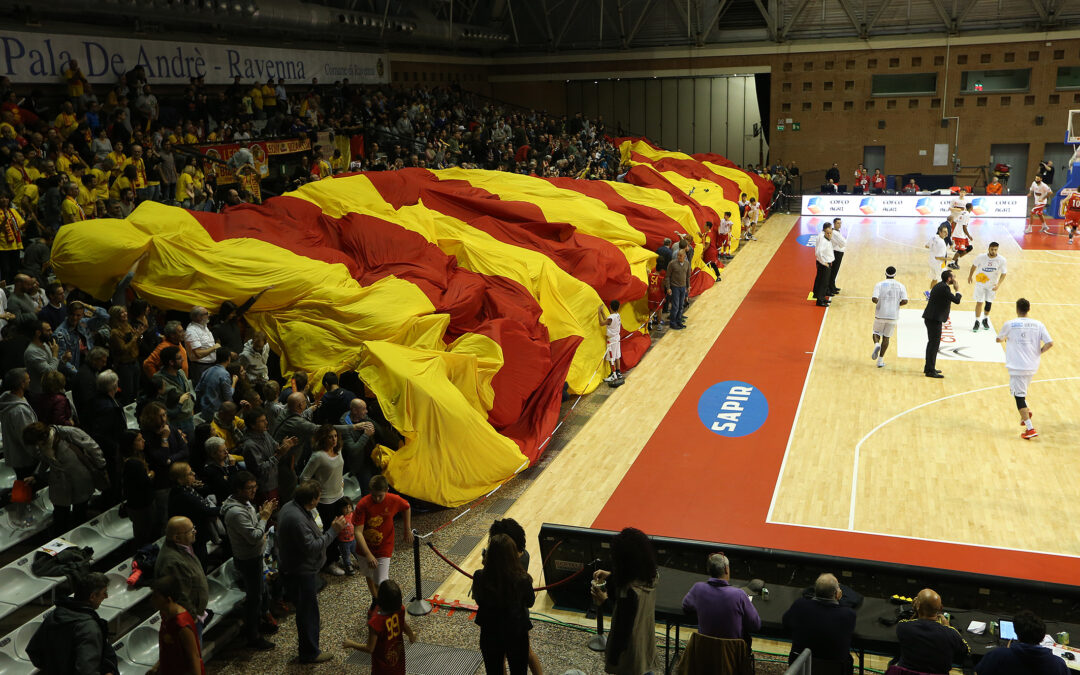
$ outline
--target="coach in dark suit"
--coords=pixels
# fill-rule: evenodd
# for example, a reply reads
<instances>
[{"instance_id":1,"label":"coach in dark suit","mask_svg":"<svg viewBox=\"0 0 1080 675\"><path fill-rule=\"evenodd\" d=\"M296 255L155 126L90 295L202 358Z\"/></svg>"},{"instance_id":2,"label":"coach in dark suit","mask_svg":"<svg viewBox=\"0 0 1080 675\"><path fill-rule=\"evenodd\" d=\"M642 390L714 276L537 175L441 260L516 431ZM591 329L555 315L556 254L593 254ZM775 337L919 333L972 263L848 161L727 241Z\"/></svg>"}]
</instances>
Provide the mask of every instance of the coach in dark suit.
<instances>
[{"instance_id":1,"label":"coach in dark suit","mask_svg":"<svg viewBox=\"0 0 1080 675\"><path fill-rule=\"evenodd\" d=\"M944 377L936 367L936 362L942 331L943 324L949 320L950 310L950 303L958 305L961 301L961 295L958 291L957 282L951 270L944 270L941 276L941 281L931 289L928 303L922 315L927 330L928 340L925 356L924 373L925 377L940 378Z\"/></svg>"}]
</instances>

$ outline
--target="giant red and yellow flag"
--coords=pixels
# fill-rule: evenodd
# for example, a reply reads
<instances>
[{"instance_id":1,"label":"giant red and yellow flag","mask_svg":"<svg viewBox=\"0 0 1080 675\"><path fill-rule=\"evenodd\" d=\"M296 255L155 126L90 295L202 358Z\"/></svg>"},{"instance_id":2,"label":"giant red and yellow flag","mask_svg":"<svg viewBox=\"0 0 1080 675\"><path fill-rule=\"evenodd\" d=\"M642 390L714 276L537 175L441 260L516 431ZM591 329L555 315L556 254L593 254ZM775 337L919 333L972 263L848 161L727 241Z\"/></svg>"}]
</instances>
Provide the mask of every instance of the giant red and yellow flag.
<instances>
[{"instance_id":1,"label":"giant red and yellow flag","mask_svg":"<svg viewBox=\"0 0 1080 675\"><path fill-rule=\"evenodd\" d=\"M608 374L605 331L597 312L615 299L622 303L624 368L632 368L648 347L648 286L662 239L689 234L695 242L693 264L700 271L704 224L732 205L728 193L753 186L752 180L717 157L668 156L644 141L627 141L622 149L635 165L626 182L549 179L490 171L413 169L347 175L313 183L259 206L245 205L214 214L143 202L126 220L94 220L63 226L54 243L53 264L61 280L105 298L118 277L140 254L149 253L132 284L140 295L162 309L181 310L239 300L272 285L245 318L268 335L285 371L306 370L317 383L325 372L353 369L376 396L385 415L405 439L402 447L383 451L384 473L398 492L453 507L477 498L537 459L557 423L565 384L571 393L590 393ZM711 274L693 274L692 295L712 286Z\"/></svg>"}]
</instances>

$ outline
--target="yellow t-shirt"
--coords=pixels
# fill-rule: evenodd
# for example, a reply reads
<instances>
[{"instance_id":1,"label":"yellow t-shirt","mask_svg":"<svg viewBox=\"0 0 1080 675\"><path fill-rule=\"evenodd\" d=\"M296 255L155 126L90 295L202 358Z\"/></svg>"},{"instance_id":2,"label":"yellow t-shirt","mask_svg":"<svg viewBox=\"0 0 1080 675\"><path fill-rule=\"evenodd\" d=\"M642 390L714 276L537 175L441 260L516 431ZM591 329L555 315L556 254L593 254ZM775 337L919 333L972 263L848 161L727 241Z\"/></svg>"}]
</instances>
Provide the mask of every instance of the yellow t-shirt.
<instances>
[{"instance_id":1,"label":"yellow t-shirt","mask_svg":"<svg viewBox=\"0 0 1080 675\"><path fill-rule=\"evenodd\" d=\"M5 172L5 179L9 189L13 194L17 194L25 182L27 177L15 165L11 165Z\"/></svg>"},{"instance_id":2,"label":"yellow t-shirt","mask_svg":"<svg viewBox=\"0 0 1080 675\"><path fill-rule=\"evenodd\" d=\"M256 110L263 110L263 96L261 87L256 86L251 89L248 94L252 101L253 108Z\"/></svg>"},{"instance_id":3,"label":"yellow t-shirt","mask_svg":"<svg viewBox=\"0 0 1080 675\"><path fill-rule=\"evenodd\" d=\"M119 176L113 183L109 190L109 194L110 198L118 200L121 198L121 191L132 187L131 181L125 176Z\"/></svg>"},{"instance_id":4,"label":"yellow t-shirt","mask_svg":"<svg viewBox=\"0 0 1080 675\"><path fill-rule=\"evenodd\" d=\"M96 217L96 199L94 193L84 185L80 184L78 196L77 200L79 205L83 208L87 219Z\"/></svg>"},{"instance_id":5,"label":"yellow t-shirt","mask_svg":"<svg viewBox=\"0 0 1080 675\"><path fill-rule=\"evenodd\" d=\"M132 159L130 163L136 168L136 178L133 187L136 189L144 188L147 186L147 182L144 159L137 159L139 160Z\"/></svg>"},{"instance_id":6,"label":"yellow t-shirt","mask_svg":"<svg viewBox=\"0 0 1080 675\"><path fill-rule=\"evenodd\" d=\"M263 85L261 88L261 97L262 105L266 108L272 108L276 107L276 93L274 89L267 85Z\"/></svg>"},{"instance_id":7,"label":"yellow t-shirt","mask_svg":"<svg viewBox=\"0 0 1080 675\"><path fill-rule=\"evenodd\" d=\"M63 74L67 82L67 93L69 97L76 98L83 96L84 92L84 86L81 75L77 75L76 71L69 68L65 70Z\"/></svg>"},{"instance_id":8,"label":"yellow t-shirt","mask_svg":"<svg viewBox=\"0 0 1080 675\"><path fill-rule=\"evenodd\" d=\"M73 114L61 113L56 116L54 123L54 127L56 127L60 135L65 138L77 129L78 124L77 117Z\"/></svg>"},{"instance_id":9,"label":"yellow t-shirt","mask_svg":"<svg viewBox=\"0 0 1080 675\"><path fill-rule=\"evenodd\" d=\"M17 250L21 250L24 246L22 240L25 230L24 220L15 208L10 208L5 211L0 211L0 250L4 251Z\"/></svg>"},{"instance_id":10,"label":"yellow t-shirt","mask_svg":"<svg viewBox=\"0 0 1080 675\"><path fill-rule=\"evenodd\" d=\"M93 167L90 171L96 176L97 181L92 193L94 201L105 200L109 199L109 183L108 176L103 170Z\"/></svg>"},{"instance_id":11,"label":"yellow t-shirt","mask_svg":"<svg viewBox=\"0 0 1080 675\"><path fill-rule=\"evenodd\" d=\"M176 201L181 202L187 199L191 198L188 193L190 188L193 186L193 178L190 174L184 173L180 173L177 180L175 197Z\"/></svg>"},{"instance_id":12,"label":"yellow t-shirt","mask_svg":"<svg viewBox=\"0 0 1080 675\"><path fill-rule=\"evenodd\" d=\"M321 179L329 177L333 175L332 167L331 167L330 163L323 159L319 159L318 162L318 166L319 178Z\"/></svg>"},{"instance_id":13,"label":"yellow t-shirt","mask_svg":"<svg viewBox=\"0 0 1080 675\"><path fill-rule=\"evenodd\" d=\"M115 150L107 155L108 158L112 160L114 165L113 168L114 171L121 171L130 163L131 159L121 152Z\"/></svg>"},{"instance_id":14,"label":"yellow t-shirt","mask_svg":"<svg viewBox=\"0 0 1080 675\"><path fill-rule=\"evenodd\" d=\"M185 144L198 144L199 140L197 136L193 133L188 132L184 136L184 140L183 138Z\"/></svg>"},{"instance_id":15,"label":"yellow t-shirt","mask_svg":"<svg viewBox=\"0 0 1080 675\"><path fill-rule=\"evenodd\" d=\"M66 224L71 223L78 222L86 219L85 212L75 200L68 196L62 201L61 208L62 222Z\"/></svg>"}]
</instances>

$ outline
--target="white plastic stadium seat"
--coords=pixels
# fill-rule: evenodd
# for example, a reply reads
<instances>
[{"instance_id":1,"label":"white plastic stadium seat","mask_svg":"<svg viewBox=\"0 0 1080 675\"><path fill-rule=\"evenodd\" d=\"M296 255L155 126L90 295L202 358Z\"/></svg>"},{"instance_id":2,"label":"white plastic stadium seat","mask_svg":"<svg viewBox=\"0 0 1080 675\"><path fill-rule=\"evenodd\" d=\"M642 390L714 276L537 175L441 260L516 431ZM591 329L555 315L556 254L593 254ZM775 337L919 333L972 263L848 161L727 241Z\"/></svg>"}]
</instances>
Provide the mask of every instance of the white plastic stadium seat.
<instances>
[{"instance_id":1,"label":"white plastic stadium seat","mask_svg":"<svg viewBox=\"0 0 1080 675\"><path fill-rule=\"evenodd\" d=\"M14 656L21 661L31 661L26 651L30 641L44 620L45 614L51 611L51 607L44 612L19 627L13 634L12 648Z\"/></svg>"},{"instance_id":2,"label":"white plastic stadium seat","mask_svg":"<svg viewBox=\"0 0 1080 675\"><path fill-rule=\"evenodd\" d=\"M119 571L115 568L106 574L109 580L108 597L102 602L102 606L122 610L128 610L150 595L151 589L147 587L132 587L127 584L127 577L130 573L130 560L125 571Z\"/></svg>"},{"instance_id":3,"label":"white plastic stadium seat","mask_svg":"<svg viewBox=\"0 0 1080 675\"><path fill-rule=\"evenodd\" d=\"M115 643L114 647L121 658L133 664L139 664L144 667L140 672L145 673L146 668L154 665L158 658L158 624L161 615L154 614L150 619L132 630L126 637Z\"/></svg>"},{"instance_id":4,"label":"white plastic stadium seat","mask_svg":"<svg viewBox=\"0 0 1080 675\"><path fill-rule=\"evenodd\" d=\"M124 541L132 540L134 536L132 523L130 519L120 516L119 509L119 504L88 523L89 524L106 536Z\"/></svg>"},{"instance_id":5,"label":"white plastic stadium seat","mask_svg":"<svg viewBox=\"0 0 1080 675\"><path fill-rule=\"evenodd\" d=\"M80 547L91 547L94 552L94 559L99 560L124 545L125 541L107 536L92 526L85 524L62 535L63 538Z\"/></svg>"},{"instance_id":6,"label":"white plastic stadium seat","mask_svg":"<svg viewBox=\"0 0 1080 675\"><path fill-rule=\"evenodd\" d=\"M127 429L132 430L139 430L139 426L138 421L135 415L136 403L133 402L123 408L126 421Z\"/></svg>"},{"instance_id":7,"label":"white plastic stadium seat","mask_svg":"<svg viewBox=\"0 0 1080 675\"><path fill-rule=\"evenodd\" d=\"M54 578L39 578L32 575L28 569L21 569L13 564L0 569L0 602L8 606L0 608L0 618L9 614L17 608L27 604L58 585L59 580Z\"/></svg>"},{"instance_id":8,"label":"white plastic stadium seat","mask_svg":"<svg viewBox=\"0 0 1080 675\"><path fill-rule=\"evenodd\" d=\"M244 601L246 596L244 592L234 586L227 586L217 579L208 577L209 595L207 606L214 611L214 618L223 617Z\"/></svg>"},{"instance_id":9,"label":"white plastic stadium seat","mask_svg":"<svg viewBox=\"0 0 1080 675\"><path fill-rule=\"evenodd\" d=\"M232 588L239 587L241 579L240 574L236 568L234 558L230 558L208 575L208 579L214 579L228 588Z\"/></svg>"},{"instance_id":10,"label":"white plastic stadium seat","mask_svg":"<svg viewBox=\"0 0 1080 675\"><path fill-rule=\"evenodd\" d=\"M29 675L38 671L31 663L24 661L20 661L9 655L4 653L0 653L0 673L7 675Z\"/></svg>"},{"instance_id":11,"label":"white plastic stadium seat","mask_svg":"<svg viewBox=\"0 0 1080 675\"><path fill-rule=\"evenodd\" d=\"M344 496L346 497L354 504L359 500L362 495L362 489L357 478L351 475L346 475L344 478L344 484L343 488Z\"/></svg>"}]
</instances>

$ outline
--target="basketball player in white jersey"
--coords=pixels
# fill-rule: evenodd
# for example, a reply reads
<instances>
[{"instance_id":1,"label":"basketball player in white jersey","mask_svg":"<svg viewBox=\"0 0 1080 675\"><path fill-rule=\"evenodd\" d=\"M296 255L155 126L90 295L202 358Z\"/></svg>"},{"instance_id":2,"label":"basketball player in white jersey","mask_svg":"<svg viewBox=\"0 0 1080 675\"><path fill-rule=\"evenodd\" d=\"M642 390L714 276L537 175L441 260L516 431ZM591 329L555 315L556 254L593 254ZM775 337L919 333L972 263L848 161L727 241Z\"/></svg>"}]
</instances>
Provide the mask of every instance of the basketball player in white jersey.
<instances>
[{"instance_id":1,"label":"basketball player in white jersey","mask_svg":"<svg viewBox=\"0 0 1080 675\"><path fill-rule=\"evenodd\" d=\"M1029 195L1034 197L1034 205L1031 211L1032 216L1025 230L1025 234L1030 234L1036 216L1041 220L1041 232L1045 234L1052 234L1047 225L1044 213L1049 195L1052 193L1052 189L1042 180L1042 177L1037 175L1029 187Z\"/></svg>"},{"instance_id":2,"label":"basketball player in white jersey","mask_svg":"<svg viewBox=\"0 0 1080 675\"><path fill-rule=\"evenodd\" d=\"M1007 270L1005 258L998 254L999 243L995 241L989 244L987 252L978 256L969 270L968 283L972 285L973 275L975 284L973 291L973 295L975 302L975 324L972 332L977 332L981 328L989 331L988 316L997 291L1005 279ZM985 316L981 315L985 306Z\"/></svg>"},{"instance_id":3,"label":"basketball player in white jersey","mask_svg":"<svg viewBox=\"0 0 1080 675\"><path fill-rule=\"evenodd\" d=\"M949 205L950 213L948 219L953 226L957 223L960 216L965 211L966 197L966 192L964 189L960 189Z\"/></svg>"},{"instance_id":4,"label":"basketball player in white jersey","mask_svg":"<svg viewBox=\"0 0 1080 675\"><path fill-rule=\"evenodd\" d=\"M1023 297L1016 301L1017 318L1006 321L997 337L997 342L1006 342L1006 367L1010 376L1010 391L1014 398L1025 430L1020 436L1025 439L1031 439L1038 435L1031 421L1032 413L1026 401L1026 395L1032 379L1040 364L1041 355L1053 346L1053 342L1045 326L1040 321L1026 317L1030 309L1030 302Z\"/></svg>"},{"instance_id":5,"label":"basketball player in white jersey","mask_svg":"<svg viewBox=\"0 0 1080 675\"><path fill-rule=\"evenodd\" d=\"M885 269L886 279L877 283L874 287L871 300L875 305L875 320L873 326L873 340L875 344L872 353L872 359L877 359L877 368L885 367L884 357L897 324L899 308L909 302L906 290L903 284L895 280L896 269L892 265Z\"/></svg>"},{"instance_id":6,"label":"basketball player in white jersey","mask_svg":"<svg viewBox=\"0 0 1080 675\"><path fill-rule=\"evenodd\" d=\"M719 222L717 227L718 235L718 240L717 244L722 257L731 258L730 249L730 237L734 223L731 219L731 212L724 212L723 217Z\"/></svg>"},{"instance_id":7,"label":"basketball player in white jersey","mask_svg":"<svg viewBox=\"0 0 1080 675\"><path fill-rule=\"evenodd\" d=\"M621 355L621 317L619 313L620 304L618 300L612 300L610 304L611 312L607 312L602 304L598 308L599 324L606 327L607 348L606 357L611 368L611 374L604 381L610 383L615 382L622 377L620 365Z\"/></svg>"},{"instance_id":8,"label":"basketball player in white jersey","mask_svg":"<svg viewBox=\"0 0 1080 675\"><path fill-rule=\"evenodd\" d=\"M925 247L929 249L928 270L930 283L928 288L932 289L941 279L941 271L946 268L948 257L948 247L945 241L950 232L949 222L943 222L939 226L935 235L931 236ZM923 292L927 300L929 300L930 291L928 290Z\"/></svg>"},{"instance_id":9,"label":"basketball player in white jersey","mask_svg":"<svg viewBox=\"0 0 1080 675\"><path fill-rule=\"evenodd\" d=\"M962 257L973 250L972 239L968 226L973 216L973 203L967 203L955 222L951 236L952 242L955 252L953 262L948 265L951 269L959 270L958 260Z\"/></svg>"}]
</instances>

